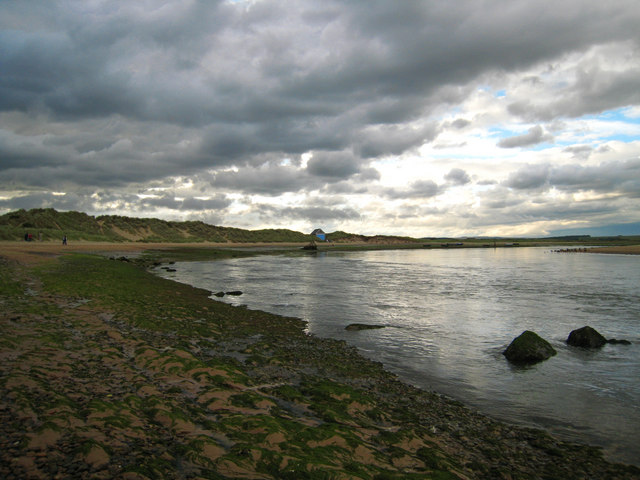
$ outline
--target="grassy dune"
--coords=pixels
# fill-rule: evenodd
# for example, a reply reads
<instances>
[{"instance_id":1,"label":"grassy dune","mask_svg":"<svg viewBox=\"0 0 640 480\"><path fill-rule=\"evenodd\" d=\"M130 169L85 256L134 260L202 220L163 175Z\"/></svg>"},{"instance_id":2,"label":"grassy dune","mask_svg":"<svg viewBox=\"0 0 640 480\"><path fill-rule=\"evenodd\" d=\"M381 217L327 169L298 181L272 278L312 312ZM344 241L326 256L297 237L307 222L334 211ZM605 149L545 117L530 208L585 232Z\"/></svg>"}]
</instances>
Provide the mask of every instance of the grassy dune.
<instances>
[{"instance_id":1,"label":"grassy dune","mask_svg":"<svg viewBox=\"0 0 640 480\"><path fill-rule=\"evenodd\" d=\"M21 256L15 253L0 259L0 304L2 308L0 350L0 478L70 478L125 479L188 478L333 479L598 478L640 478L640 469L606 462L598 449L559 442L543 431L511 427L475 413L455 401L407 386L342 342L305 336L303 321L231 306L208 299L209 292L158 278L145 270L159 252L130 261L112 260L104 256L75 253L62 256ZM208 251L212 256L237 255L229 251ZM189 257L184 248L175 254ZM160 253L169 260L171 250Z\"/></svg>"},{"instance_id":2,"label":"grassy dune","mask_svg":"<svg viewBox=\"0 0 640 480\"><path fill-rule=\"evenodd\" d=\"M25 234L31 234L34 240L60 241L65 234L70 241L109 242L182 243L309 243L314 237L308 234L287 229L268 229L250 230L212 225L199 221L168 221L152 218L139 218L114 215L92 216L77 211L59 212L51 208L45 209L19 210L0 215L0 241L16 241L24 239ZM407 237L381 236L370 237L342 232L335 232L329 236L334 241L342 243L414 243L418 241Z\"/></svg>"}]
</instances>

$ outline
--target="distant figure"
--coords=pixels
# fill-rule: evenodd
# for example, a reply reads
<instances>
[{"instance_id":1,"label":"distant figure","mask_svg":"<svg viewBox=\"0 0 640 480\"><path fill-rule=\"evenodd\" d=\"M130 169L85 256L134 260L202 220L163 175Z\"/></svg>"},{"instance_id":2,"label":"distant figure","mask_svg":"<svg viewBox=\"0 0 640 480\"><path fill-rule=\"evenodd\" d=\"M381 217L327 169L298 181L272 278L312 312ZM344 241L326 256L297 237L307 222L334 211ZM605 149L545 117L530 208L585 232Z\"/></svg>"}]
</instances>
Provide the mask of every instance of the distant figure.
<instances>
[{"instance_id":1,"label":"distant figure","mask_svg":"<svg viewBox=\"0 0 640 480\"><path fill-rule=\"evenodd\" d=\"M28 231L26 234L25 232L24 238L25 242L27 242L29 238L29 236Z\"/></svg>"},{"instance_id":2,"label":"distant figure","mask_svg":"<svg viewBox=\"0 0 640 480\"><path fill-rule=\"evenodd\" d=\"M65 245L67 245L67 237L68 236L64 235L62 240L62 244Z\"/></svg>"},{"instance_id":3,"label":"distant figure","mask_svg":"<svg viewBox=\"0 0 640 480\"><path fill-rule=\"evenodd\" d=\"M33 239L33 237L31 233L29 233L28 236L28 241L32 241Z\"/></svg>"},{"instance_id":4,"label":"distant figure","mask_svg":"<svg viewBox=\"0 0 640 480\"><path fill-rule=\"evenodd\" d=\"M39 232L38 237L40 242L42 241L43 235L42 237L42 232Z\"/></svg>"}]
</instances>

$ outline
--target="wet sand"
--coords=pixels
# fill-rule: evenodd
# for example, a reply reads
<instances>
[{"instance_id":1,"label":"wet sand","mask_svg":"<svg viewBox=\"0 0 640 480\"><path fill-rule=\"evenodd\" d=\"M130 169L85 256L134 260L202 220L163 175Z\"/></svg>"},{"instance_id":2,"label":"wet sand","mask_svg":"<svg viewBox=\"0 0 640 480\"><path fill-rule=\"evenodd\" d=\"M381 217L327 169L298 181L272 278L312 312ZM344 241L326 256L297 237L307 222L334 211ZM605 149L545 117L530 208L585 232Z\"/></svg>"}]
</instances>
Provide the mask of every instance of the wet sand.
<instances>
[{"instance_id":1,"label":"wet sand","mask_svg":"<svg viewBox=\"0 0 640 480\"><path fill-rule=\"evenodd\" d=\"M606 247L590 248L587 250L591 253L614 254L640 255L640 245L634 245L632 246L620 246Z\"/></svg>"},{"instance_id":2,"label":"wet sand","mask_svg":"<svg viewBox=\"0 0 640 480\"><path fill-rule=\"evenodd\" d=\"M276 244L254 243L183 243L153 243L131 242L116 243L104 242L71 242L64 246L59 242L20 242L0 241L0 254L12 258L27 262L37 262L43 258L71 253L92 253L101 254L106 253L115 254L119 253L124 255L138 253L148 250L170 250L176 248L231 248L244 247L242 248L275 246L282 247L302 247L304 243L280 243Z\"/></svg>"}]
</instances>

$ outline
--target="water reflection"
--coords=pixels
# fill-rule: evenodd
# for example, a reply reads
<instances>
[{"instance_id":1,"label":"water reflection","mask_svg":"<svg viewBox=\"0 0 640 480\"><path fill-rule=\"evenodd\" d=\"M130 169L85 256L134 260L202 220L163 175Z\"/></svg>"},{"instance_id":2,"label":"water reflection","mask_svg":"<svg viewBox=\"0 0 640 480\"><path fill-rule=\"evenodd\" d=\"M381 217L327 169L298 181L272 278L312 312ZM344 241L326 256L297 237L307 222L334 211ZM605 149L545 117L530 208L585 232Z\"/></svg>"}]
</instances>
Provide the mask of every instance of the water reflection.
<instances>
[{"instance_id":1,"label":"water reflection","mask_svg":"<svg viewBox=\"0 0 640 480\"><path fill-rule=\"evenodd\" d=\"M512 421L548 428L566 438L604 445L617 459L640 464L640 449L635 438L640 428L640 291L640 257L552 254L543 249L522 248L518 249L418 250L377 251L300 256L270 256L176 265L177 272L165 275L212 291L241 289L246 294L227 300L307 320L312 334L347 340L412 384L443 392L485 412ZM547 361L526 369L512 367L501 354L508 343L525 329L533 330L552 343L559 354ZM607 345L595 353L565 346L564 341L570 331L589 324L609 338L625 338L636 343L630 346ZM389 325L384 330L345 332L344 326L357 322Z\"/></svg>"}]
</instances>

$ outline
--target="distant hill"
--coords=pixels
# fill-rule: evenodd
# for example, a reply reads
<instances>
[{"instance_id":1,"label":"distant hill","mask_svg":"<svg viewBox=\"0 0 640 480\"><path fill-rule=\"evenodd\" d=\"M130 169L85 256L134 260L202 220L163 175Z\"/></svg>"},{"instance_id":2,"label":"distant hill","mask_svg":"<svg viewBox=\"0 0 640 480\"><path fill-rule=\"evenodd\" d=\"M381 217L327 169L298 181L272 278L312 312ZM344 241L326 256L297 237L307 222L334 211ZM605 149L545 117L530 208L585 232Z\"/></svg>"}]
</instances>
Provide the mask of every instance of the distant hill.
<instances>
[{"instance_id":1,"label":"distant hill","mask_svg":"<svg viewBox=\"0 0 640 480\"><path fill-rule=\"evenodd\" d=\"M382 244L388 245L389 244L402 244L419 242L420 240L411 237L382 235L368 236L348 233L340 231L337 231L327 235L332 242L339 243L359 243Z\"/></svg>"},{"instance_id":2,"label":"distant hill","mask_svg":"<svg viewBox=\"0 0 640 480\"><path fill-rule=\"evenodd\" d=\"M203 242L226 243L279 243L308 242L312 239L311 235L287 229L246 230L237 228L210 225L200 221L168 221L152 218L139 218L111 215L94 217L77 211L60 212L51 208L46 209L18 210L0 216L0 240L16 241L24 239L25 234L31 233L35 240L42 234L43 241L59 241L64 234L71 240L123 242L194 243ZM335 232L327 235L331 241L342 243L405 243L411 239L400 237L374 236L370 237L339 232Z\"/></svg>"}]
</instances>

